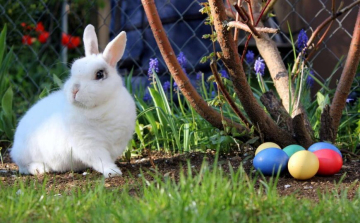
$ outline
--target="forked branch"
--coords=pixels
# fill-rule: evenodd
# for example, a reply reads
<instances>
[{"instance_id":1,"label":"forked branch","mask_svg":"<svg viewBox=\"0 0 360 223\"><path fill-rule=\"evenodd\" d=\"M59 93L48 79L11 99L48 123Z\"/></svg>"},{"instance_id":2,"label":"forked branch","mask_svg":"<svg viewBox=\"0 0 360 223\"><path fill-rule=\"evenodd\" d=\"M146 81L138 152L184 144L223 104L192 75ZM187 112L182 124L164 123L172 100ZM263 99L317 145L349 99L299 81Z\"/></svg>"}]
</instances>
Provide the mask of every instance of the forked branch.
<instances>
[{"instance_id":1,"label":"forked branch","mask_svg":"<svg viewBox=\"0 0 360 223\"><path fill-rule=\"evenodd\" d=\"M360 8L357 15L356 22L354 28L352 39L346 62L339 82L330 108L330 115L332 119L332 128L335 133L337 132L340 122L342 114L343 108L344 110L346 104L346 100L350 92L352 83L353 83L356 73L356 71L360 61ZM335 142L336 133L333 139L330 140Z\"/></svg>"},{"instance_id":2,"label":"forked branch","mask_svg":"<svg viewBox=\"0 0 360 223\"><path fill-rule=\"evenodd\" d=\"M243 126L230 120L231 119L224 118L215 110L206 103L194 88L178 62L175 54L166 35L165 31L160 20L156 6L154 0L141 0L142 3L151 28L154 36L163 58L172 76L178 85L178 86L182 93L189 103L195 110L196 112L215 127L220 129L224 129L224 125L223 121L225 121L225 125L230 127L234 127L240 132L245 132L249 133L249 130Z\"/></svg>"},{"instance_id":3,"label":"forked branch","mask_svg":"<svg viewBox=\"0 0 360 223\"><path fill-rule=\"evenodd\" d=\"M245 111L255 127L257 125L258 130L264 134L265 140L272 140L284 146L297 142L292 137L290 133L278 127L274 121L269 117L258 103L252 92L250 87L248 84L247 79L238 54L237 52L237 48L234 42L230 31L224 27L224 23L227 17L225 13L225 8L222 0L209 0L209 3L214 24L217 35L217 39L220 45L223 54L217 54L222 60L227 68L236 93L243 106Z\"/></svg>"}]
</instances>

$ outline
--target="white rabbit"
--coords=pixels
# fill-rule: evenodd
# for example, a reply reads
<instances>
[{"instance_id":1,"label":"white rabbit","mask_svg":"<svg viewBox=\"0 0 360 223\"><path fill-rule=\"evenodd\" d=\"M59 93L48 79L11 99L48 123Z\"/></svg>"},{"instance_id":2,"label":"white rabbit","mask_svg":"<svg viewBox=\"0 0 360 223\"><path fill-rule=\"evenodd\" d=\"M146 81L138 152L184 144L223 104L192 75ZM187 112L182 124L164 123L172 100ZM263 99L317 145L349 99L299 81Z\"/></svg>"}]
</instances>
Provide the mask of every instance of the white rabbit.
<instances>
[{"instance_id":1,"label":"white rabbit","mask_svg":"<svg viewBox=\"0 0 360 223\"><path fill-rule=\"evenodd\" d=\"M63 89L57 91L42 99L31 108L20 121L15 133L14 143L10 153L13 160L19 167L19 172L25 174L41 174L45 172L62 172L70 170L78 171L90 167L99 172L103 173L105 177L121 175L120 169L115 165L115 161L124 151L134 132L136 116L136 110L134 101L132 97L123 85L122 80L116 69L116 65L123 55L126 44L126 33L122 32L107 45L103 53L99 53L97 37L93 25L88 25L85 29L83 38L85 50L85 57L75 60L72 65L70 77L65 83Z\"/></svg>"}]
</instances>

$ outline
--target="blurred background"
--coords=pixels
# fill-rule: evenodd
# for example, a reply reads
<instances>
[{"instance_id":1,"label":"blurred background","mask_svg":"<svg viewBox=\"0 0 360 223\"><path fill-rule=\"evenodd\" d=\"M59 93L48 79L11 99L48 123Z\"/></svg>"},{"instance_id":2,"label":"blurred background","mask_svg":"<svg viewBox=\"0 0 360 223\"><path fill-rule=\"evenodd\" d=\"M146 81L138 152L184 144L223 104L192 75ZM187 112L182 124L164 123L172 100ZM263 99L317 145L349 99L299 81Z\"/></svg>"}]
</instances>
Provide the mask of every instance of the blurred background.
<instances>
[{"instance_id":1,"label":"blurred background","mask_svg":"<svg viewBox=\"0 0 360 223\"><path fill-rule=\"evenodd\" d=\"M111 39L121 31L127 31L128 41L125 54L118 66L122 75L127 75L133 68L133 82L137 85L146 85L150 58L159 58L159 75L164 79L170 78L154 39L141 4L140 0L66 0L62 1L48 0L0 0L0 28L7 24L7 46L8 50L13 47L15 57L10 66L11 81L14 88L15 99L18 105L19 114L24 107L29 107L44 89L52 90L54 81L54 74L64 81L68 73L68 69L74 59L84 55L82 40L82 34L86 24L93 24L98 34L100 50L102 50ZM194 80L197 72L210 73L208 63L200 63L201 58L212 52L212 44L210 40L202 38L204 34L208 34L212 31L209 26L204 25L206 16L199 12L203 1L193 0L155 0L162 21L176 55L183 51L187 62L185 68L188 75ZM293 63L292 45L289 36L289 25L295 41L300 30L304 29L309 36L318 25L331 15L331 1L321 0L278 0L272 13L276 16L267 19L264 23L268 26L280 29L280 33L271 36L277 44L286 64ZM331 29L318 50L311 60L313 72L318 79L325 80L334 70L335 76L330 86L335 87L351 40L358 6L348 12L336 19ZM239 40L239 52L242 52L246 37L242 31ZM257 51L253 41L248 47L258 56ZM316 92L319 87L315 82L312 92ZM349 5L354 0L346 0L343 5ZM336 0L336 9L340 6L341 2ZM249 70L253 64L248 64Z\"/></svg>"}]
</instances>

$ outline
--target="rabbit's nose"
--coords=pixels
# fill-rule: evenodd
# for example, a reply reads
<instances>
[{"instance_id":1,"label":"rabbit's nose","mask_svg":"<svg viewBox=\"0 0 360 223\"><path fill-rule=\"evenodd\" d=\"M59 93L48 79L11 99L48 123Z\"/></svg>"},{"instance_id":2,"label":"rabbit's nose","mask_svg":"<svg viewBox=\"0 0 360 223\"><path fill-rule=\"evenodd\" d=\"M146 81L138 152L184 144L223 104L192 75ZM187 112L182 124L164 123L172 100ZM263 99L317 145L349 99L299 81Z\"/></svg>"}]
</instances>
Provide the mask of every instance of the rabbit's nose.
<instances>
[{"instance_id":1,"label":"rabbit's nose","mask_svg":"<svg viewBox=\"0 0 360 223\"><path fill-rule=\"evenodd\" d=\"M80 84L74 84L72 91L73 95L74 99L75 97L78 92L80 88Z\"/></svg>"}]
</instances>

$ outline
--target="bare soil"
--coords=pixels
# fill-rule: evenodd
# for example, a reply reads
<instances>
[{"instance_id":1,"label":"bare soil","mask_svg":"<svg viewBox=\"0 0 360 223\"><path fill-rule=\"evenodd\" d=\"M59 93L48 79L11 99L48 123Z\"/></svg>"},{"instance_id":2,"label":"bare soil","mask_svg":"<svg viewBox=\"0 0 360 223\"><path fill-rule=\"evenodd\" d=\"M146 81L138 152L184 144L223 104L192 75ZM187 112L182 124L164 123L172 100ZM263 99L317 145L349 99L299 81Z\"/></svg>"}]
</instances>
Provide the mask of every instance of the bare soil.
<instances>
[{"instance_id":1,"label":"bare soil","mask_svg":"<svg viewBox=\"0 0 360 223\"><path fill-rule=\"evenodd\" d=\"M129 184L136 190L137 185L141 184L143 175L148 181L153 180L153 173L157 172L163 176L172 178L177 180L181 170L187 171L189 167L195 175L199 171L204 161L211 164L215 161L215 156L213 152L203 153L193 153L172 155L164 153L156 153L152 152L150 160L149 156L144 156L139 158L133 159L129 162L124 162L118 161L117 164L123 172L123 176L109 178L105 180L105 187L112 188L121 187L126 184ZM293 194L298 198L308 198L316 201L324 192L337 191L347 189L348 198L352 199L357 192L360 185L358 181L360 178L360 161L357 159L351 159L347 158L344 162L343 166L340 172L332 176L317 176L305 181L297 180L291 177L290 173L285 173L280 176L277 186L278 192L281 196ZM46 187L50 190L60 193L64 193L73 189L79 188L81 189L90 182L94 182L102 179L102 174L89 169L83 172L75 173L70 172L64 173L53 173L47 174L46 181ZM22 176L18 174L18 167L5 155L3 164L0 164L0 185L14 185L19 178L25 182L32 182L34 181L43 182L45 176ZM242 164L247 174L252 177L257 174L252 167L252 156L243 157L236 154L230 154L228 155L220 155L218 163L225 172L229 172L229 166L236 170ZM268 181L271 177L266 177Z\"/></svg>"}]
</instances>

